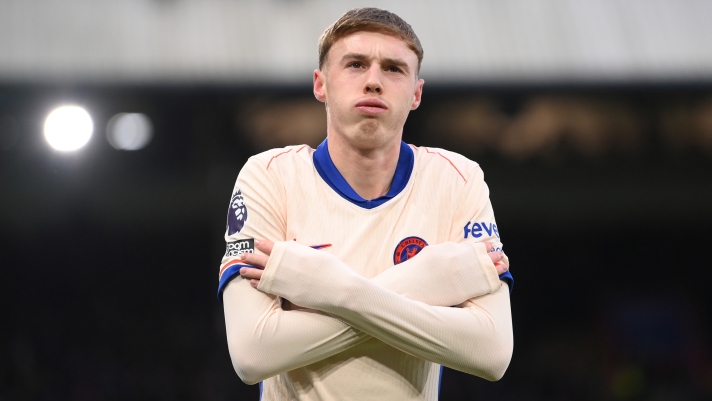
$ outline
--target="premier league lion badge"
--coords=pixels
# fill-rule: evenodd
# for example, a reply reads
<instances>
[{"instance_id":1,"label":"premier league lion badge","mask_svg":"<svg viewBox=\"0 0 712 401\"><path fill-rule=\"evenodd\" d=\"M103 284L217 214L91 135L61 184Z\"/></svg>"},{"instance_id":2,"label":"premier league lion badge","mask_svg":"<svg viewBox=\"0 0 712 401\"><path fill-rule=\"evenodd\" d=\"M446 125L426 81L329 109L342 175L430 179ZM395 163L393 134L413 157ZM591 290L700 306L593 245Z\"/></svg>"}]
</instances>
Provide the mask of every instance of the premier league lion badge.
<instances>
[{"instance_id":1,"label":"premier league lion badge","mask_svg":"<svg viewBox=\"0 0 712 401\"><path fill-rule=\"evenodd\" d=\"M415 236L411 236L403 239L398 244L395 249L394 256L394 264L398 264L404 262L409 259L413 257L428 245L426 241L421 238Z\"/></svg>"},{"instance_id":2,"label":"premier league lion badge","mask_svg":"<svg viewBox=\"0 0 712 401\"><path fill-rule=\"evenodd\" d=\"M244 199L240 189L233 195L233 196L230 202L228 217L228 235L232 235L241 231L244 227L247 220L248 214Z\"/></svg>"}]
</instances>

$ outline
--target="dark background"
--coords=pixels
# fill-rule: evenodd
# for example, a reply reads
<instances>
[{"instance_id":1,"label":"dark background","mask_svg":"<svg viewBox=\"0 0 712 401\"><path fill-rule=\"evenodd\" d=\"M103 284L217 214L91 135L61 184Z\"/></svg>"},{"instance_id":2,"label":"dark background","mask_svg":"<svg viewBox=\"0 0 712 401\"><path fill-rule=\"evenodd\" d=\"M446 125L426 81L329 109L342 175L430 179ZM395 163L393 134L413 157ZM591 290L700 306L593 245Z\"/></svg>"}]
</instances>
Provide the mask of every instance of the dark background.
<instances>
[{"instance_id":1,"label":"dark background","mask_svg":"<svg viewBox=\"0 0 712 401\"><path fill-rule=\"evenodd\" d=\"M232 368L225 339L222 309L216 298L218 265L223 252L226 209L234 181L247 156L268 148L303 142L306 137L291 133L287 110L321 110L308 87L148 87L0 85L0 116L13 121L0 140L0 400L257 400L259 388L242 384ZM482 164L516 283L512 296L515 348L511 365L501 382L493 383L447 369L443 377L441 400L703 400L712 398L712 354L710 241L712 237L712 85L628 85L621 86L491 87L426 87L422 108L410 114L403 139L416 145L444 147L464 154ZM55 153L44 141L41 128L47 112L64 101L86 105L95 122L95 134L87 146L76 153ZM132 152L114 150L104 138L104 127L113 114L126 111L146 113L154 123L154 140L144 149ZM314 147L323 139L323 131L306 139ZM283 133L277 140L268 136L271 128ZM317 120L323 119L323 110L312 113ZM262 112L265 121L252 118Z\"/></svg>"}]
</instances>

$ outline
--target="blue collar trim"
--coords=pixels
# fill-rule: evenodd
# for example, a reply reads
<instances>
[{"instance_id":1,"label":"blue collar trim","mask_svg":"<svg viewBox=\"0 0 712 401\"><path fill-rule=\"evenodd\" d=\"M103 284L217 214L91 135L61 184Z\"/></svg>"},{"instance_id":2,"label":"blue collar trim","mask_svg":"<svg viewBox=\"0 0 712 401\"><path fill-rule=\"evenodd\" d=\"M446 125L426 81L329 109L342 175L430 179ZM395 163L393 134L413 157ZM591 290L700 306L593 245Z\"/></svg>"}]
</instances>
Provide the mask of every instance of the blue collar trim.
<instances>
[{"instance_id":1,"label":"blue collar trim","mask_svg":"<svg viewBox=\"0 0 712 401\"><path fill-rule=\"evenodd\" d=\"M360 207L367 209L371 209L381 205L399 194L406 186L412 173L414 165L414 154L412 149L405 142L401 141L400 151L396 169L391 186L387 194L375 199L367 200L358 195L343 177L334 164L330 156L328 149L328 139L326 139L318 146L313 155L313 160L316 170L324 181L337 193L343 198Z\"/></svg>"}]
</instances>

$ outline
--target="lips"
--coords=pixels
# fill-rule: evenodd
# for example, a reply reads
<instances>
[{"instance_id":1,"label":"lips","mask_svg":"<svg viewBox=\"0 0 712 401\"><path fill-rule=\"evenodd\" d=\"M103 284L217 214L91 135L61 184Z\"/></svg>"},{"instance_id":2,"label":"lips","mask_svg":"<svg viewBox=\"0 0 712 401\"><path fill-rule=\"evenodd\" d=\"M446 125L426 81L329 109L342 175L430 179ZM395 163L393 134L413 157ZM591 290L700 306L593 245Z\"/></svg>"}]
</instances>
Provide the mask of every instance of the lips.
<instances>
[{"instance_id":1,"label":"lips","mask_svg":"<svg viewBox=\"0 0 712 401\"><path fill-rule=\"evenodd\" d=\"M373 115L378 114L385 112L388 108L384 102L378 99L374 98L368 98L370 99L365 99L358 102L355 107L361 111L362 113L367 114Z\"/></svg>"}]
</instances>

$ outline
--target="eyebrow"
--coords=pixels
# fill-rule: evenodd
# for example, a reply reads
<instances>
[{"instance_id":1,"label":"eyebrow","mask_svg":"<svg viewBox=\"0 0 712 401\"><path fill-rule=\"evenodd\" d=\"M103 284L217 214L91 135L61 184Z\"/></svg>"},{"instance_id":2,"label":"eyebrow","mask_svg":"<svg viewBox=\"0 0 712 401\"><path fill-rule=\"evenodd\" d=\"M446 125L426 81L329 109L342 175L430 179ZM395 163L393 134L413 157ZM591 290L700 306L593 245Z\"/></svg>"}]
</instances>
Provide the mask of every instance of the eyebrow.
<instances>
[{"instance_id":1,"label":"eyebrow","mask_svg":"<svg viewBox=\"0 0 712 401\"><path fill-rule=\"evenodd\" d=\"M407 72L410 72L408 64L404 61L400 59L388 58L383 58L384 64L392 65L401 68ZM341 57L342 62L346 60L351 60L366 61L368 60L368 56L359 53L355 53L351 52L353 53L348 53Z\"/></svg>"}]
</instances>

